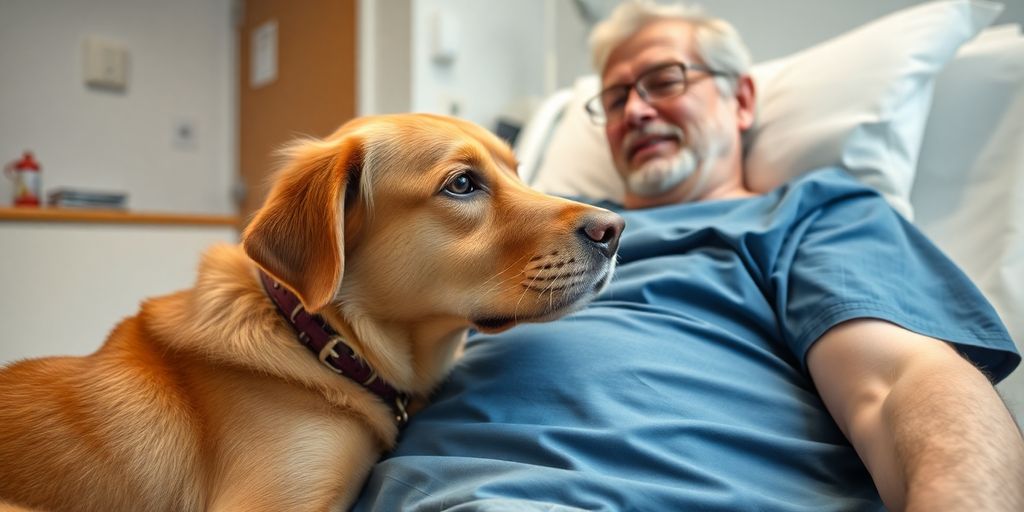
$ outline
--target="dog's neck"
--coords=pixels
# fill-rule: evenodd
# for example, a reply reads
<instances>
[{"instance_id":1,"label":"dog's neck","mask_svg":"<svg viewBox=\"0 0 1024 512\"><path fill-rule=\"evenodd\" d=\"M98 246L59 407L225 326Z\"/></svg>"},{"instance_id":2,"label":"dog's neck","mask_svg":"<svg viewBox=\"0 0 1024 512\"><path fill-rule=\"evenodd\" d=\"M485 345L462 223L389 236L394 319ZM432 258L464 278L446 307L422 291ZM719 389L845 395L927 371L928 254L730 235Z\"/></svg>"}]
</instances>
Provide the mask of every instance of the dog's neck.
<instances>
[{"instance_id":1,"label":"dog's neck","mask_svg":"<svg viewBox=\"0 0 1024 512\"><path fill-rule=\"evenodd\" d=\"M409 399L408 395L397 390L377 373L376 369L355 352L342 335L320 316L306 311L298 297L284 286L260 269L258 273L265 292L270 300L275 304L281 316L295 331L297 341L309 349L318 360L333 371L350 379L375 395L392 408L396 421L400 426L405 424L408 420L406 409Z\"/></svg>"},{"instance_id":2,"label":"dog's neck","mask_svg":"<svg viewBox=\"0 0 1024 512\"><path fill-rule=\"evenodd\" d=\"M218 360L241 361L255 370L296 380L317 390L338 407L351 407L344 390L359 385L327 371L310 371L310 367L322 366L315 356L299 344L291 327L281 320L276 307L267 298L259 279L256 266L237 245L219 245L209 248L201 260L199 278L194 288L174 295L147 301L142 310L160 310L159 314L147 315L155 334L168 346ZM359 355L377 370L378 374L397 389L414 397L425 397L445 376L466 335L468 325L455 319L423 319L414 323L392 322L372 316L357 297L347 296L344 292L337 302L319 312ZM367 421L374 424L376 432L396 432L396 425L390 414L381 414L366 410ZM279 325L279 332L275 337L280 343L256 344L249 333L264 330L267 325ZM381 436L387 448L394 435L385 434Z\"/></svg>"},{"instance_id":3,"label":"dog's neck","mask_svg":"<svg viewBox=\"0 0 1024 512\"><path fill-rule=\"evenodd\" d=\"M397 388L415 395L428 395L448 372L468 334L468 323L463 320L448 318L424 318L412 323L381 319L369 314L358 299L343 292L337 310L325 311L324 315L332 325L339 325L353 334L355 349Z\"/></svg>"}]
</instances>

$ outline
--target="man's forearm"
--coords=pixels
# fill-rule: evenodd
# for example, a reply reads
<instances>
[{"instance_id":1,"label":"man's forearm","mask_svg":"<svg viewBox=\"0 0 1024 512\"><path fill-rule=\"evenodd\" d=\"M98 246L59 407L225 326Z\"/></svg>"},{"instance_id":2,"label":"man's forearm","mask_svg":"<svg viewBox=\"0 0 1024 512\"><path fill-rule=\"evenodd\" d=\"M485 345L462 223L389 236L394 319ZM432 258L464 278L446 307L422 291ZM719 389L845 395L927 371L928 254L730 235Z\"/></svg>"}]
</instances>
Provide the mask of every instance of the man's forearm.
<instances>
[{"instance_id":1,"label":"man's forearm","mask_svg":"<svg viewBox=\"0 0 1024 512\"><path fill-rule=\"evenodd\" d=\"M808 368L826 405L870 471L881 496L890 511L1024 511L1024 439L988 379L946 343L907 330L882 320L856 319L832 327L808 352Z\"/></svg>"},{"instance_id":2,"label":"man's forearm","mask_svg":"<svg viewBox=\"0 0 1024 512\"><path fill-rule=\"evenodd\" d=\"M969 368L970 363L958 358L932 358L928 359L911 363L894 383L882 407L882 418L895 449L896 474L903 476L904 502L908 511L1024 511L1024 439L993 387L981 373Z\"/></svg>"}]
</instances>

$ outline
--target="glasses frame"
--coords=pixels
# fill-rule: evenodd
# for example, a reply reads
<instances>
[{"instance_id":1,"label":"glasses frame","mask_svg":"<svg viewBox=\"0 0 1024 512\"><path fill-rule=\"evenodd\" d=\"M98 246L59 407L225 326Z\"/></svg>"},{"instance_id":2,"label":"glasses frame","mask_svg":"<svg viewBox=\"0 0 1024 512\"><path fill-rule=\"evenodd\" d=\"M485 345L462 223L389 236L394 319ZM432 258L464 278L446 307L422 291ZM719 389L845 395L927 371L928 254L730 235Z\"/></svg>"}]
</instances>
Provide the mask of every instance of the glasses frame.
<instances>
[{"instance_id":1,"label":"glasses frame","mask_svg":"<svg viewBox=\"0 0 1024 512\"><path fill-rule=\"evenodd\" d=\"M646 103L653 104L649 93L642 83L646 78L660 71L673 67L682 68L683 86L679 92L655 99L655 101L681 96L687 91L691 82L689 72L693 71L702 72L714 77L722 76L736 78L736 73L719 71L702 65L679 62L669 62L651 68L643 72L632 82L624 84L619 84L607 87L585 102L584 107L590 119L594 124L603 125L607 123L607 114L601 101L602 96L612 90L626 88L627 99L631 90L636 90L641 99Z\"/></svg>"}]
</instances>

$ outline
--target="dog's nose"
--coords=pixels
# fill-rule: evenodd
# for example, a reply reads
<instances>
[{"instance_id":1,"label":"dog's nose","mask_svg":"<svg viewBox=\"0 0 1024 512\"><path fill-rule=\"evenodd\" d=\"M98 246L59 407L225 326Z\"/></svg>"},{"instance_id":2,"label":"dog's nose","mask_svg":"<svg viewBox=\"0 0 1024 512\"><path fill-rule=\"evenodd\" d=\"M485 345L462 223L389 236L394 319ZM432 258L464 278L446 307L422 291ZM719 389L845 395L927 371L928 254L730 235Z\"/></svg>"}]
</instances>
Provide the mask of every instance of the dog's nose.
<instances>
[{"instance_id":1,"label":"dog's nose","mask_svg":"<svg viewBox=\"0 0 1024 512\"><path fill-rule=\"evenodd\" d=\"M594 245L607 257L612 257L617 251L620 236L624 228L625 222L621 216L611 212L603 212L585 217L578 231L588 242Z\"/></svg>"}]
</instances>

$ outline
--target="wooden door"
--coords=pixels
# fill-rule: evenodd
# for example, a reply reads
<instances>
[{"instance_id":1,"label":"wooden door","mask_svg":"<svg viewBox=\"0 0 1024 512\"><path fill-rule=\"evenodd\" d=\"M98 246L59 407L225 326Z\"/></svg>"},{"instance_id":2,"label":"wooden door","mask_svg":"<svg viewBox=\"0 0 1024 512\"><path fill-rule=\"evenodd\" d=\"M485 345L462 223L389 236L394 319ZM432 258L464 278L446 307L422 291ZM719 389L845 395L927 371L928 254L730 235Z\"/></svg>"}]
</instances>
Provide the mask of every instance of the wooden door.
<instances>
[{"instance_id":1,"label":"wooden door","mask_svg":"<svg viewBox=\"0 0 1024 512\"><path fill-rule=\"evenodd\" d=\"M239 65L239 116L238 123L239 163L242 187L239 209L243 224L247 222L266 197L269 178L278 162L274 152L299 136L325 136L356 115L357 55L357 0L241 0L238 30ZM253 31L268 27L268 22L276 26L276 78L262 85L253 86L251 78Z\"/></svg>"}]
</instances>

